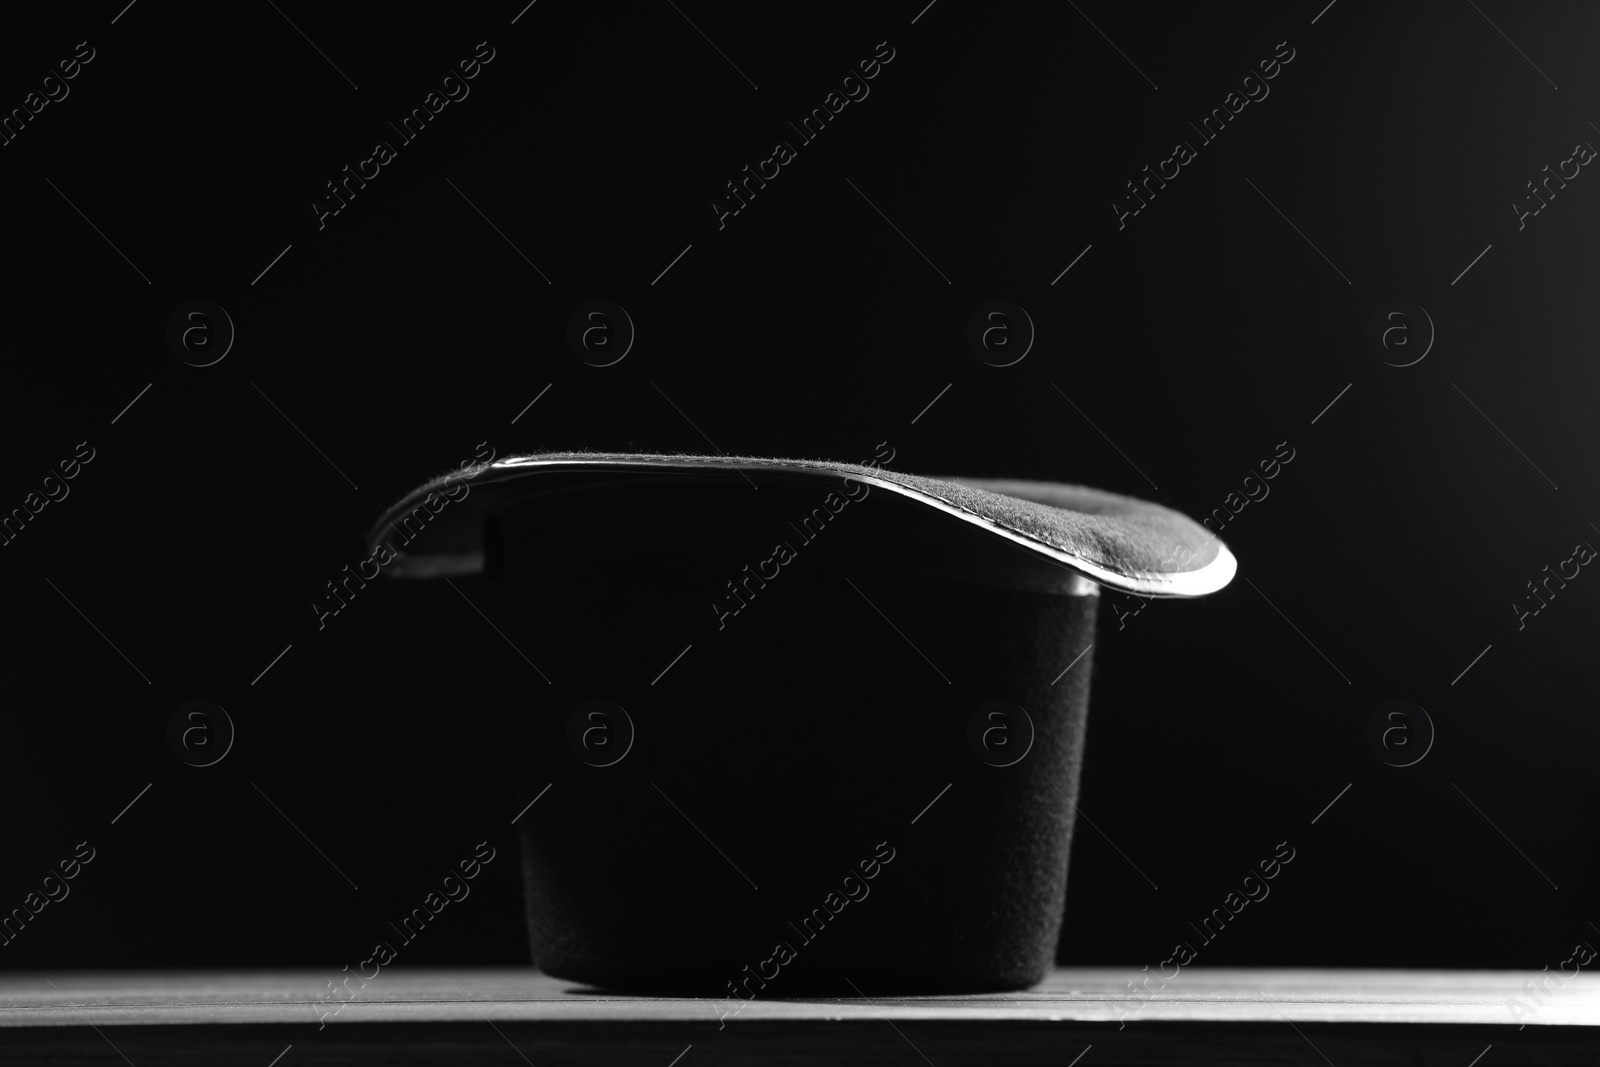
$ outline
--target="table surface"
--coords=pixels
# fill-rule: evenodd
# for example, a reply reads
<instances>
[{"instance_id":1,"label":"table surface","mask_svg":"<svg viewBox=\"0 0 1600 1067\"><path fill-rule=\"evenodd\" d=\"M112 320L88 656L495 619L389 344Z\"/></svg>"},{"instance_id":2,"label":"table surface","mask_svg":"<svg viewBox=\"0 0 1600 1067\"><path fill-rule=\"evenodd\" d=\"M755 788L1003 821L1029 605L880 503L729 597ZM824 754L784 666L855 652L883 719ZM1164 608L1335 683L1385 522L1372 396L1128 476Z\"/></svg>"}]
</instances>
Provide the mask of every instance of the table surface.
<instances>
[{"instance_id":1,"label":"table surface","mask_svg":"<svg viewBox=\"0 0 1600 1067\"><path fill-rule=\"evenodd\" d=\"M766 998L745 1001L717 998L617 995L523 968L382 970L348 1001L337 999L326 984L344 977L339 969L249 972L16 972L0 975L0 1027L230 1023L304 1024L309 1021L335 1024L505 1020L537 1022L640 1021L713 1024L778 1020L1010 1020L1106 1022L1238 1022L1463 1024L1600 1027L1600 976L1584 973L1559 983L1541 972L1186 968L1153 996L1134 995L1125 985L1141 971L1125 968L1059 968L1029 991L981 995ZM1545 978L1540 1004L1522 986ZM1507 1004L1512 997L1534 1010L1515 1018Z\"/></svg>"},{"instance_id":2,"label":"table surface","mask_svg":"<svg viewBox=\"0 0 1600 1067\"><path fill-rule=\"evenodd\" d=\"M210 1067L342 1067L346 1065L537 1065L591 1063L692 1067L758 1062L835 1067L842 1063L945 1067L1004 1063L1059 1067L1170 1064L1392 1065L1453 1067L1600 1063L1600 975L1581 974L1563 981L1535 972L1185 968L1154 997L1135 996L1126 984L1142 973L1134 968L1061 968L1035 988L1001 995L879 996L735 999L618 995L522 968L384 969L348 1002L335 1000L329 986L343 974L331 968L243 972L16 972L0 975L0 1063L53 1065L203 1063ZM1514 997L1530 1010L1517 1019L1508 1004Z\"/></svg>"}]
</instances>

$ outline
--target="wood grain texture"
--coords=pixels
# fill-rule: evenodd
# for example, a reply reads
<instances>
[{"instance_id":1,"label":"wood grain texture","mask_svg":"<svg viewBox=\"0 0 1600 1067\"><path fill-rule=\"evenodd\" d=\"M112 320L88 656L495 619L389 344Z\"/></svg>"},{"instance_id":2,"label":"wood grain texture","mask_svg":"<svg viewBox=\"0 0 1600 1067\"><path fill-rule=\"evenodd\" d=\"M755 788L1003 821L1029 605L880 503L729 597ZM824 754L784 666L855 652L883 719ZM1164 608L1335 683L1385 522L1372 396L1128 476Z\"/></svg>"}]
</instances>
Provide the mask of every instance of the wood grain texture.
<instances>
[{"instance_id":1,"label":"wood grain texture","mask_svg":"<svg viewBox=\"0 0 1600 1067\"><path fill-rule=\"evenodd\" d=\"M1549 978L1543 1003L1517 1023L1506 1005L1509 997L1533 1004L1523 987L1536 973L1187 968L1156 998L1142 1002L1127 992L1130 969L1061 967L1035 989L1013 994L926 997L860 996L745 1001L623 995L580 987L527 969L381 971L336 1015L327 985L337 971L195 972L21 972L0 976L0 1063L248 1063L263 1067L288 1048L279 1066L374 1063L556 1063L594 1060L667 1066L682 1052L680 1067L761 1059L779 1063L985 1063L1002 1053L1008 1061L1066 1066L1082 1052L1081 1067L1118 1063L1439 1063L1465 1067L1490 1046L1481 1067L1510 1063L1593 1063L1600 1059L1600 979L1585 973L1557 988Z\"/></svg>"}]
</instances>

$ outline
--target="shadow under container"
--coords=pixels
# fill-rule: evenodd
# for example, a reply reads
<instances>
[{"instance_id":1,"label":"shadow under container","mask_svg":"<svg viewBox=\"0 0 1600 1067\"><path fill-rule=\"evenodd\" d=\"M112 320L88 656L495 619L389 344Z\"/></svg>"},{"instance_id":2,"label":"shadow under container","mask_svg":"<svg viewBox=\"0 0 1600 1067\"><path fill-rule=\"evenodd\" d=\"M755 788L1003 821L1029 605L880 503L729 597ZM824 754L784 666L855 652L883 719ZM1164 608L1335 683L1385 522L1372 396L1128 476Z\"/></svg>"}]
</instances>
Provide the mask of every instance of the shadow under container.
<instances>
[{"instance_id":1,"label":"shadow under container","mask_svg":"<svg viewBox=\"0 0 1600 1067\"><path fill-rule=\"evenodd\" d=\"M507 695L518 764L517 803L539 798L519 819L532 957L546 973L602 988L718 996L875 995L1024 989L1054 965L1084 742L1099 586L1149 595L1197 595L1227 583L1235 566L1225 547L1181 515L1132 499L1054 483L927 479L854 465L736 458L557 454L505 459L473 477L468 494L442 508L388 569L405 577L481 573L513 590L522 615L505 621ZM392 529L431 490L426 485L390 512L373 536Z\"/></svg>"}]
</instances>

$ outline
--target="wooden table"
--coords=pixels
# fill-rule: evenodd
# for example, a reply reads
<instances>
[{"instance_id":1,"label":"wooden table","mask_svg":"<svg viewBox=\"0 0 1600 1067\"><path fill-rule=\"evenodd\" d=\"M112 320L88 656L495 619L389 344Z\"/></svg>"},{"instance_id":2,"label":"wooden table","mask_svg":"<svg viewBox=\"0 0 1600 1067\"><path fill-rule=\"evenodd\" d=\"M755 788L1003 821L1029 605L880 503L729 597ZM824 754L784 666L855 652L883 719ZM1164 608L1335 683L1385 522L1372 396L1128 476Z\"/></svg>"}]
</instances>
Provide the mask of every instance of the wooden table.
<instances>
[{"instance_id":1,"label":"wooden table","mask_svg":"<svg viewBox=\"0 0 1600 1067\"><path fill-rule=\"evenodd\" d=\"M752 1001L612 995L524 969L384 969L341 1008L326 984L343 976L337 969L247 972L20 972L0 976L0 1064L246 1064L256 1067L346 1064L630 1064L689 1067L738 1061L795 1064L852 1062L906 1065L1025 1063L1088 1067L1116 1064L1440 1064L1459 1067L1600 1062L1600 977L1585 973L1560 984L1537 972L1226 969L1190 967L1149 1000L1127 992L1133 968L1062 968L1036 988L1018 993L968 996L763 999ZM1523 987L1544 977L1546 985L1538 1003ZM1513 1019L1510 997L1534 1010Z\"/></svg>"}]
</instances>

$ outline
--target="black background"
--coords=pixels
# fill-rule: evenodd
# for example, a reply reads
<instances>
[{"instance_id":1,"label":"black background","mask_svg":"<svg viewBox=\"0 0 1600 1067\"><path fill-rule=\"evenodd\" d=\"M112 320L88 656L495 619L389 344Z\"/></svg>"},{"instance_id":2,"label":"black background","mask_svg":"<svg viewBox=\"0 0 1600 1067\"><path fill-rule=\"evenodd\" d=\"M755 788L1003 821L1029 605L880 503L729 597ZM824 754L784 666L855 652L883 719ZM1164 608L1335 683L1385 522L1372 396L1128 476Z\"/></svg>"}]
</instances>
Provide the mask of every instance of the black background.
<instances>
[{"instance_id":1,"label":"black background","mask_svg":"<svg viewBox=\"0 0 1600 1067\"><path fill-rule=\"evenodd\" d=\"M1592 653L1599 580L1584 573L1519 631L1511 601L1597 531L1593 239L1600 201L1588 168L1520 230L1510 202L1596 132L1595 11L1585 5L1310 3L1213 6L900 4L767 8L568 2L375 9L119 2L11 15L0 49L0 107L20 106L32 83L86 39L97 55L0 155L7 256L3 508L19 506L42 472L87 439L96 459L0 553L0 593L8 608L0 907L9 911L82 839L98 851L71 889L0 952L0 966L350 964L482 839L501 857L405 956L409 963L526 961L512 817L521 809L495 695L505 643L447 584L375 582L320 631L308 601L365 552L359 538L387 504L488 441L499 453L576 448L706 451L814 457L861 461L888 440L903 471L1081 481L1206 515L1285 440L1296 458L1222 533L1242 566L1224 593L1101 619L1087 762L1061 959L1152 966L1280 840L1297 858L1199 961L1290 965L1555 966L1597 918ZM707 203L882 40L895 50L870 89L720 231ZM320 229L308 203L483 40L496 57L396 160ZM1122 230L1109 203L1285 40L1295 59ZM628 358L604 370L577 360L563 340L569 311L592 297L621 303L639 329ZM167 715L192 697L224 705L239 731L227 760L197 770L166 749ZM992 297L1026 307L1039 339L1017 366L988 367L965 346L967 314ZM193 297L225 306L238 338L222 363L190 368L165 345L168 314ZM1364 342L1369 313L1397 298L1425 306L1439 337L1422 363L1389 367ZM1387 767L1366 744L1368 715L1395 697L1426 707L1438 736L1420 764ZM457 583L492 620L500 591L468 578Z\"/></svg>"}]
</instances>

